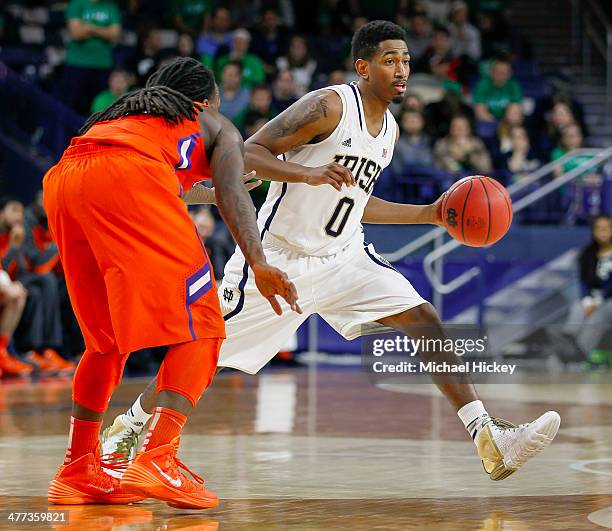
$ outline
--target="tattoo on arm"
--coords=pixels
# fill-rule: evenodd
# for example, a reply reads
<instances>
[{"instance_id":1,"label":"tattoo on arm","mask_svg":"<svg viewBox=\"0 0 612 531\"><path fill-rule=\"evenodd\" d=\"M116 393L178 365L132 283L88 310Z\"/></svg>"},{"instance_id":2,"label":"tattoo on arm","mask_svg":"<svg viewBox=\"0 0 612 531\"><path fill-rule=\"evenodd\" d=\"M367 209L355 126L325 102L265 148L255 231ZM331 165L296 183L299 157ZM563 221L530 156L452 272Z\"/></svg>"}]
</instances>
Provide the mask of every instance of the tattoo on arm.
<instances>
[{"instance_id":1,"label":"tattoo on arm","mask_svg":"<svg viewBox=\"0 0 612 531\"><path fill-rule=\"evenodd\" d=\"M242 182L242 177L244 166L244 145L238 133L234 134L222 132L217 139L211 161L217 204L224 220L235 240L241 249L248 263L252 266L256 263L265 260L255 214L255 209L251 199Z\"/></svg>"},{"instance_id":2,"label":"tattoo on arm","mask_svg":"<svg viewBox=\"0 0 612 531\"><path fill-rule=\"evenodd\" d=\"M288 136L294 133L305 126L316 121L322 117L327 117L328 111L327 94L314 94L287 112L277 120L270 124L269 133L271 136L280 138Z\"/></svg>"}]
</instances>

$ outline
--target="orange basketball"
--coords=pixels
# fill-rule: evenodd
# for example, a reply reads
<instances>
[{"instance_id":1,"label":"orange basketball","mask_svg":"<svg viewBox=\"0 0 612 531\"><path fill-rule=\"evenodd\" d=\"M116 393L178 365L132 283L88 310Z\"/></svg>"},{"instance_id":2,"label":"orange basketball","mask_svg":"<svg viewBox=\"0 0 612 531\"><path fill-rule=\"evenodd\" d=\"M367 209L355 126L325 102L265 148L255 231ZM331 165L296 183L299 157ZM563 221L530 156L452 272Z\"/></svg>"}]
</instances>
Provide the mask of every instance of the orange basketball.
<instances>
[{"instance_id":1,"label":"orange basketball","mask_svg":"<svg viewBox=\"0 0 612 531\"><path fill-rule=\"evenodd\" d=\"M505 187L492 178L484 176L470 176L459 180L450 187L442 203L442 213L444 225L452 237L463 244L468 246L479 247L491 245L500 240L508 231L512 222L512 203L509 195Z\"/></svg>"}]
</instances>

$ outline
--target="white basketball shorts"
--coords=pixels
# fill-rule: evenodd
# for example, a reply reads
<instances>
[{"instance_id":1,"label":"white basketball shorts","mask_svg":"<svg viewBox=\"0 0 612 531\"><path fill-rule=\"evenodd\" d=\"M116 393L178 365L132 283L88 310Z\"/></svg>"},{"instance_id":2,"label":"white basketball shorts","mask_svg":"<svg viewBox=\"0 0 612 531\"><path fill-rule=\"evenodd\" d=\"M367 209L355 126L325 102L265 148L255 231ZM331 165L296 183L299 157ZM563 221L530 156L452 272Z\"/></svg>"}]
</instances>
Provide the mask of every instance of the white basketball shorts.
<instances>
[{"instance_id":1,"label":"white basketball shorts","mask_svg":"<svg viewBox=\"0 0 612 531\"><path fill-rule=\"evenodd\" d=\"M385 317L397 314L427 302L417 292L406 278L375 252L373 245L364 245L363 241L357 240L337 254L324 257L309 256L272 244L267 237L264 241L264 251L269 264L284 271L296 286L303 314L297 314L278 296L283 312L282 316L275 315L268 301L257 291L252 272L248 267L241 252L237 250L226 265L223 279L218 292L226 324L226 338L220 351L219 366L235 368L253 374L258 371L281 350L302 323L312 314L317 313L345 338L351 340L363 335L389 330L375 321Z\"/></svg>"}]
</instances>

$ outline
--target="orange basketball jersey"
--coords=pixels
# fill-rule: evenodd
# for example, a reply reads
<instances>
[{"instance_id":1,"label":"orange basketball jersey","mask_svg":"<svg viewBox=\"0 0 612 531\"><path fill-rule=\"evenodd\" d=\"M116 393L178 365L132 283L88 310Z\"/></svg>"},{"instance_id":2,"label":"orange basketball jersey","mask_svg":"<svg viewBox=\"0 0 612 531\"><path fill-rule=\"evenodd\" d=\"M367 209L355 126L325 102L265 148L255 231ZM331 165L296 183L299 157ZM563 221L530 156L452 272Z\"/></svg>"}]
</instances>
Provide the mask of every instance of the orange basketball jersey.
<instances>
[{"instance_id":1,"label":"orange basketball jersey","mask_svg":"<svg viewBox=\"0 0 612 531\"><path fill-rule=\"evenodd\" d=\"M95 123L84 135L73 138L71 146L93 143L98 144L106 144L129 147L157 161L168 164L174 169L181 187L181 194L191 189L196 182L212 179L198 120L185 120L177 125L171 124L162 118L142 115L138 116L129 116L114 120Z\"/></svg>"}]
</instances>

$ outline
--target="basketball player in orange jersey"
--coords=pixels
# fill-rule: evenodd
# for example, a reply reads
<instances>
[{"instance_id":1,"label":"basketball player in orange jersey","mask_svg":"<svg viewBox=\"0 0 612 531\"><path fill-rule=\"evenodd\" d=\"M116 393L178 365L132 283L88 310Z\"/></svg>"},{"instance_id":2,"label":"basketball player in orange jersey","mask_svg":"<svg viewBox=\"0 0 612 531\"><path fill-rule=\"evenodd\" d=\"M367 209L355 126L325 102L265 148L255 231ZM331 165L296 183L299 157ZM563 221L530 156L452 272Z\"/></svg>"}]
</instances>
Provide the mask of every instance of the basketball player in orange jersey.
<instances>
[{"instance_id":1,"label":"basketball player in orange jersey","mask_svg":"<svg viewBox=\"0 0 612 531\"><path fill-rule=\"evenodd\" d=\"M181 196L204 178L213 178L218 207L254 273L258 288L275 312L282 313L276 295L280 295L293 311L299 311L296 288L279 269L267 265L256 223L255 210L242 182L244 163L242 138L230 122L218 113L218 91L211 71L193 59L177 59L152 76L145 88L129 94L85 122L81 136L74 138L58 163L44 177L44 205L66 276L70 298L84 336L86 349L73 378L73 407L68 448L64 462L48 489L48 499L56 504L129 503L148 497L158 498L175 507L206 508L218 505L218 496L203 487L203 480L192 473L193 481L179 470L188 470L176 456L181 431L187 417L213 378L225 330L210 263ZM170 347L157 375L157 405L142 455L128 467L121 483L101 470L99 435L102 418L130 352L157 345Z\"/></svg>"},{"instance_id":2,"label":"basketball player in orange jersey","mask_svg":"<svg viewBox=\"0 0 612 531\"><path fill-rule=\"evenodd\" d=\"M353 36L352 51L359 82L348 85L336 85L311 92L264 126L246 142L246 166L271 183L266 201L258 213L264 246L271 263L285 270L300 292L303 315L287 311L281 318L273 314L257 291L245 257L238 248L226 266L220 291L228 336L220 352L219 365L255 374L273 357L309 314L318 313L347 340L375 331L394 330L424 339L445 339L443 328L435 308L418 294L410 282L364 242L362 224L441 224L440 199L431 205L407 205L388 202L371 195L376 180L389 163L400 131L388 105L402 102L409 74L409 56L404 29L389 21L371 21ZM433 380L456 412L475 443L485 469L492 480L503 480L548 446L557 434L561 418L551 410L529 423L516 426L489 415L471 383L462 373L433 374ZM122 415L118 416L103 438L105 447L131 456L137 435L155 404L154 384ZM422 361L446 362L450 367L463 364L452 352L420 351Z\"/></svg>"}]
</instances>

